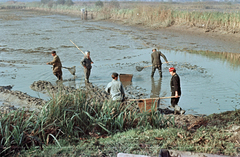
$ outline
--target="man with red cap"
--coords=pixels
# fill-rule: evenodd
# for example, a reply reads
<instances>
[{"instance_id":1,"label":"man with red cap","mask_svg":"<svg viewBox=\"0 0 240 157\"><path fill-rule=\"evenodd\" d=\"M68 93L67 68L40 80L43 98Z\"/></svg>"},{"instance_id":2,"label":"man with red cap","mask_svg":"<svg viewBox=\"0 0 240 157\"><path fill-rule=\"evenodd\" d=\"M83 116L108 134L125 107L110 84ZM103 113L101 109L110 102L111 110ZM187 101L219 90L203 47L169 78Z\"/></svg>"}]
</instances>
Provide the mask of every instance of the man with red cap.
<instances>
[{"instance_id":1,"label":"man with red cap","mask_svg":"<svg viewBox=\"0 0 240 157\"><path fill-rule=\"evenodd\" d=\"M184 114L185 112L185 111L181 109L178 105L178 104L181 94L180 78L176 72L176 69L174 67L170 67L169 70L170 73L172 77L170 82L171 92L171 96L173 96L176 98L171 98L171 106L169 107L174 108L174 113L177 114L177 113Z\"/></svg>"}]
</instances>

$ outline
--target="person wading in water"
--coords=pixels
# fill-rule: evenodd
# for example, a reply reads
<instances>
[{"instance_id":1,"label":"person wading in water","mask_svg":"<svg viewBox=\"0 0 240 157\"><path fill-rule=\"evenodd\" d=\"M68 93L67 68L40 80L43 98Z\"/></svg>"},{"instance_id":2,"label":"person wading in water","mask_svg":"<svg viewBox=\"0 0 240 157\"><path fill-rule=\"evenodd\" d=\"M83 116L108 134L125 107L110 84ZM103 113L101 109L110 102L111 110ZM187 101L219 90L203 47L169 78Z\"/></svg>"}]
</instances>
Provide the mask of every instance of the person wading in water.
<instances>
[{"instance_id":1,"label":"person wading in water","mask_svg":"<svg viewBox=\"0 0 240 157\"><path fill-rule=\"evenodd\" d=\"M62 78L62 65L60 59L58 55L56 55L56 51L52 51L51 53L53 57L53 60L50 62L49 62L45 64L52 65L53 65L53 74L59 79L57 80L62 80L60 81L64 80Z\"/></svg>"},{"instance_id":2,"label":"person wading in water","mask_svg":"<svg viewBox=\"0 0 240 157\"><path fill-rule=\"evenodd\" d=\"M81 63L84 68L85 79L85 83L89 83L89 79L91 71L92 65L91 65L93 62L90 57L90 51L86 51L85 54L84 58L81 62Z\"/></svg>"},{"instance_id":3,"label":"person wading in water","mask_svg":"<svg viewBox=\"0 0 240 157\"><path fill-rule=\"evenodd\" d=\"M151 77L153 77L156 69L158 69L160 77L162 77L162 63L160 57L162 56L166 62L167 64L168 62L168 61L165 55L160 52L162 51L157 51L156 48L153 48L152 51L153 53L151 55L152 66L152 70Z\"/></svg>"}]
</instances>

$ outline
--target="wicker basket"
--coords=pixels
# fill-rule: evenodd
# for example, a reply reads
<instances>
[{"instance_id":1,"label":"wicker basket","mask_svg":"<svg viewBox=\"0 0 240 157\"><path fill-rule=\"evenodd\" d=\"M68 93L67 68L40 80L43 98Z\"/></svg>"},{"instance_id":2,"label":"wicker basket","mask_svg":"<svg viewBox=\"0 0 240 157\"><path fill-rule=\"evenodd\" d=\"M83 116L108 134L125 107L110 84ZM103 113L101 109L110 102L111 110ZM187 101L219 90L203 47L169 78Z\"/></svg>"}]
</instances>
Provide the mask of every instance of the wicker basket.
<instances>
[{"instance_id":1,"label":"wicker basket","mask_svg":"<svg viewBox=\"0 0 240 157\"><path fill-rule=\"evenodd\" d=\"M119 77L121 82L132 82L132 80L133 74L120 74Z\"/></svg>"},{"instance_id":2,"label":"wicker basket","mask_svg":"<svg viewBox=\"0 0 240 157\"><path fill-rule=\"evenodd\" d=\"M157 99L155 98L156 99L153 98L154 99L150 99L142 100L138 101L138 106L141 112L142 112L146 111L151 112L151 110L154 103L155 106L154 110L156 111L158 106L159 106L160 100L161 99Z\"/></svg>"}]
</instances>

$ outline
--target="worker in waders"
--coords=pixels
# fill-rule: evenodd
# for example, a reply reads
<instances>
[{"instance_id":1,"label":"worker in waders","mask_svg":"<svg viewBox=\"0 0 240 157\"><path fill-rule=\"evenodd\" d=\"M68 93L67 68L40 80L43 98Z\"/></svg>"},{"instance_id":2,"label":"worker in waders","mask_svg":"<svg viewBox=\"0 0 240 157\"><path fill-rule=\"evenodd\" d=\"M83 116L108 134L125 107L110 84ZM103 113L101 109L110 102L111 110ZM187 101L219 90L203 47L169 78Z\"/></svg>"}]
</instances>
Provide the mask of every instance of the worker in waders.
<instances>
[{"instance_id":1,"label":"worker in waders","mask_svg":"<svg viewBox=\"0 0 240 157\"><path fill-rule=\"evenodd\" d=\"M81 62L81 63L84 68L85 79L85 83L89 83L89 79L91 71L92 65L90 65L94 63L93 62L90 57L90 51L86 51L85 54L85 55L82 61Z\"/></svg>"},{"instance_id":2,"label":"worker in waders","mask_svg":"<svg viewBox=\"0 0 240 157\"><path fill-rule=\"evenodd\" d=\"M171 67L170 69L169 67L169 71L172 77L170 82L171 92L171 96L174 96L174 98L171 98L171 105L170 107L174 109L174 113L177 114L184 114L185 112L185 111L181 109L182 108L178 106L179 98L180 100L181 93L180 78L176 72L176 69L174 67Z\"/></svg>"},{"instance_id":3,"label":"worker in waders","mask_svg":"<svg viewBox=\"0 0 240 157\"><path fill-rule=\"evenodd\" d=\"M121 82L119 81L118 80L118 73L112 73L111 78L112 76L112 81L109 83L108 84L106 88L105 89L105 90L108 94L109 92L112 98L112 100L117 101L123 102L122 101L124 100L125 96L125 94L123 86Z\"/></svg>"},{"instance_id":4,"label":"worker in waders","mask_svg":"<svg viewBox=\"0 0 240 157\"><path fill-rule=\"evenodd\" d=\"M51 62L45 63L49 65L53 65L53 73L58 79L59 80L63 81L62 80L62 65L60 59L58 55L56 55L56 51L52 51L51 53L53 57L53 60Z\"/></svg>"},{"instance_id":5,"label":"worker in waders","mask_svg":"<svg viewBox=\"0 0 240 157\"><path fill-rule=\"evenodd\" d=\"M168 61L165 55L160 52L162 51L158 51L156 50L158 49L154 48L153 47L151 56L152 66L152 70L151 77L153 77L156 69L158 69L160 77L162 77L162 63L160 57L162 56L166 62L167 64L168 62Z\"/></svg>"}]
</instances>

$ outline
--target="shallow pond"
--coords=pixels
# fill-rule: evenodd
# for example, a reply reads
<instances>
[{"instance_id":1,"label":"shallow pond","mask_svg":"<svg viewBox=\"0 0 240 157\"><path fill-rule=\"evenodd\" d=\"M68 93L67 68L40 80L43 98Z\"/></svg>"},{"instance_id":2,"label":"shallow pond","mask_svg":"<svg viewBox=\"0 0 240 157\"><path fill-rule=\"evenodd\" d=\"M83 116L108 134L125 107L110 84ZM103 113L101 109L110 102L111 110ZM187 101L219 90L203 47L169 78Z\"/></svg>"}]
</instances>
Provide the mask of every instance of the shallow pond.
<instances>
[{"instance_id":1,"label":"shallow pond","mask_svg":"<svg viewBox=\"0 0 240 157\"><path fill-rule=\"evenodd\" d=\"M194 54L182 51L177 51L160 49L166 56L171 63L168 65L163 63L163 76L160 80L157 70L153 79L150 78L151 67L144 69L140 72L136 70L136 66L143 66L150 65L151 57L151 48L148 47L149 43L157 43L163 41L172 43L171 38L167 41L150 31L146 32L135 30L131 27L117 25L104 22L83 21L79 18L59 15L54 15L38 14L28 11L10 11L6 12L1 12L2 16L11 14L18 17L13 20L8 20L0 19L0 64L1 68L0 73L0 81L1 85L13 85L13 90L18 90L27 93L32 96L48 99L48 96L30 89L30 85L35 81L44 80L56 83L56 79L52 72L51 66L45 64L52 60L51 51L56 50L62 62L63 66L68 67L76 66L76 79L67 69L63 69L63 77L65 85L77 87L83 85L83 69L80 64L83 54L69 41L72 40L82 51L91 50L91 57L94 62L90 80L94 85L105 85L112 80L110 76L112 72L116 72L126 74L133 74L132 86L140 89L149 95L146 97L170 96L170 81L171 77L168 71L169 66L174 66L181 79L182 95L179 104L185 110L187 114L206 114L217 113L230 110L238 109L240 96L239 87L240 79L239 66L217 57L211 57L199 54ZM161 103L168 105L170 104L170 99L163 99Z\"/></svg>"}]
</instances>

